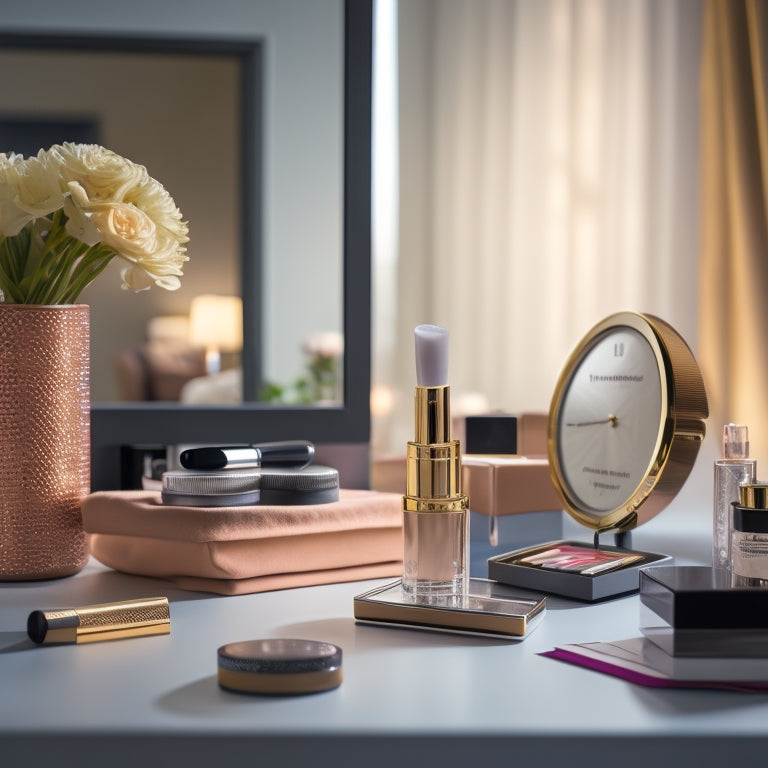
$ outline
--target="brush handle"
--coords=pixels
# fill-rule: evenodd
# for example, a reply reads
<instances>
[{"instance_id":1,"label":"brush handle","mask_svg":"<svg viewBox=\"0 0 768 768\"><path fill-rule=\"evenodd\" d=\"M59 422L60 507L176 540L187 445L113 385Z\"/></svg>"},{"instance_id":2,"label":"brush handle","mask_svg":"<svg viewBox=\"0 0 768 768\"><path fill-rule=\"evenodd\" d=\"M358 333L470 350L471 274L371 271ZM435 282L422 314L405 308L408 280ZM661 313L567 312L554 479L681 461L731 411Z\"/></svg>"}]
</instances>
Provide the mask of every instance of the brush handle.
<instances>
[{"instance_id":1,"label":"brush handle","mask_svg":"<svg viewBox=\"0 0 768 768\"><path fill-rule=\"evenodd\" d=\"M250 446L260 452L262 465L268 465L275 468L287 468L300 469L306 467L314 460L314 445L307 441L279 441L275 442L257 444Z\"/></svg>"},{"instance_id":2,"label":"brush handle","mask_svg":"<svg viewBox=\"0 0 768 768\"><path fill-rule=\"evenodd\" d=\"M309 465L314 457L314 445L307 441L279 441L248 446L208 447L189 449L182 451L179 458L182 467L191 470L222 470L255 468L266 465L275 468L284 468L301 469Z\"/></svg>"}]
</instances>

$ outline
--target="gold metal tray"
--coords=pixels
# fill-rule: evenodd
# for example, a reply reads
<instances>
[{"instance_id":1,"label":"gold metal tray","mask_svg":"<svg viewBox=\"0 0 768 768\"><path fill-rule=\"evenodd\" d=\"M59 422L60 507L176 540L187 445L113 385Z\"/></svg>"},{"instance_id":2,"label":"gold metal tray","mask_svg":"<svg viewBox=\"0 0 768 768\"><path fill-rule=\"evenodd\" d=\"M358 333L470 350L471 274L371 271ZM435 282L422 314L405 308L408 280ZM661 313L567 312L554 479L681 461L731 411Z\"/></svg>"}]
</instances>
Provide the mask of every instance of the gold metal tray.
<instances>
[{"instance_id":1,"label":"gold metal tray","mask_svg":"<svg viewBox=\"0 0 768 768\"><path fill-rule=\"evenodd\" d=\"M546 597L523 595L520 591L490 580L471 578L468 594L460 598L438 599L429 603L415 600L412 596L404 593L399 581L371 590L354 598L354 615L358 622L399 627L517 639L524 637L542 620L546 611Z\"/></svg>"}]
</instances>

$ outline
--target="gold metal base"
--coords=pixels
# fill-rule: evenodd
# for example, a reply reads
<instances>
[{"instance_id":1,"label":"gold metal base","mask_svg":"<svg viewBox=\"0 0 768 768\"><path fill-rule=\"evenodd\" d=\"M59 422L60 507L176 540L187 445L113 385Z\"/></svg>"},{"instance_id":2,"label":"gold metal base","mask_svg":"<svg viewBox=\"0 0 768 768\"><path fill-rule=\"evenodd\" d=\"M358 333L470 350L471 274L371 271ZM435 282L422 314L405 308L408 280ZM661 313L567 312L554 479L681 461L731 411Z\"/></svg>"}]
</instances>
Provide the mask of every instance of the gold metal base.
<instances>
[{"instance_id":1,"label":"gold metal base","mask_svg":"<svg viewBox=\"0 0 768 768\"><path fill-rule=\"evenodd\" d=\"M272 695L290 695L314 693L333 689L340 686L342 682L342 668L296 674L272 674L241 672L218 668L218 682L221 687L238 692Z\"/></svg>"},{"instance_id":2,"label":"gold metal base","mask_svg":"<svg viewBox=\"0 0 768 768\"><path fill-rule=\"evenodd\" d=\"M414 598L403 591L400 580L354 597L354 615L359 622L399 627L518 639L528 635L542 619L546 610L546 598L535 596L522 595L519 591L486 579L469 579L469 593L461 597L437 598L427 603Z\"/></svg>"}]
</instances>

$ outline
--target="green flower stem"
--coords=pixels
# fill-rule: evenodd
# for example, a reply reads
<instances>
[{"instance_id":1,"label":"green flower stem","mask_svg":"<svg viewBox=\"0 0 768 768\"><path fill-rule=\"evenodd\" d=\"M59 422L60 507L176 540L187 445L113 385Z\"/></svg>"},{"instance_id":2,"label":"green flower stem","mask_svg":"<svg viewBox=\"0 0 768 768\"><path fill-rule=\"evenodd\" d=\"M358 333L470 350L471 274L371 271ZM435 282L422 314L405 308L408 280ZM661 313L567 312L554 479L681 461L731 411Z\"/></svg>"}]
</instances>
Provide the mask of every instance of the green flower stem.
<instances>
[{"instance_id":1,"label":"green flower stem","mask_svg":"<svg viewBox=\"0 0 768 768\"><path fill-rule=\"evenodd\" d=\"M31 246L31 235L29 230L25 227L17 236L4 239L2 247L2 259L5 272L14 283L19 283L23 275L24 254L28 252Z\"/></svg>"},{"instance_id":2,"label":"green flower stem","mask_svg":"<svg viewBox=\"0 0 768 768\"><path fill-rule=\"evenodd\" d=\"M45 305L75 303L83 289L100 274L118 253L101 243L90 246L70 235L66 230L67 219L61 208L49 219L42 218L28 223L16 236L0 237L0 286L6 303L20 303Z\"/></svg>"},{"instance_id":3,"label":"green flower stem","mask_svg":"<svg viewBox=\"0 0 768 768\"><path fill-rule=\"evenodd\" d=\"M99 244L90 248L81 259L73 272L69 287L62 297L60 303L74 303L82 290L102 272L113 258L117 255L115 251L102 244Z\"/></svg>"},{"instance_id":4,"label":"green flower stem","mask_svg":"<svg viewBox=\"0 0 768 768\"><path fill-rule=\"evenodd\" d=\"M12 238L3 237L0 243L0 285L7 300L16 301L20 296L17 277L18 263L20 258L19 251L23 244L24 236L21 232L19 236Z\"/></svg>"},{"instance_id":5,"label":"green flower stem","mask_svg":"<svg viewBox=\"0 0 768 768\"><path fill-rule=\"evenodd\" d=\"M39 219L32 222L32 240L26 273L31 274L30 285L38 285L45 275L55 269L56 255L56 250L68 235L62 221L63 214L60 208L55 214L53 220L47 219ZM36 252L33 257L32 246L37 246ZM47 236L43 239L42 232L48 230Z\"/></svg>"},{"instance_id":6,"label":"green flower stem","mask_svg":"<svg viewBox=\"0 0 768 768\"><path fill-rule=\"evenodd\" d=\"M9 303L20 303L21 296L14 290L15 282L8 277L2 257L0 259L0 285L2 288L4 295L4 300Z\"/></svg>"},{"instance_id":7,"label":"green flower stem","mask_svg":"<svg viewBox=\"0 0 768 768\"><path fill-rule=\"evenodd\" d=\"M69 287L72 273L80 256L87 250L87 246L77 241L67 243L59 255L61 259L57 262L52 260L50 264L51 268L46 273L47 279L43 284L46 290L39 299L35 298L34 303L47 304L57 304L62 303L61 296Z\"/></svg>"}]
</instances>

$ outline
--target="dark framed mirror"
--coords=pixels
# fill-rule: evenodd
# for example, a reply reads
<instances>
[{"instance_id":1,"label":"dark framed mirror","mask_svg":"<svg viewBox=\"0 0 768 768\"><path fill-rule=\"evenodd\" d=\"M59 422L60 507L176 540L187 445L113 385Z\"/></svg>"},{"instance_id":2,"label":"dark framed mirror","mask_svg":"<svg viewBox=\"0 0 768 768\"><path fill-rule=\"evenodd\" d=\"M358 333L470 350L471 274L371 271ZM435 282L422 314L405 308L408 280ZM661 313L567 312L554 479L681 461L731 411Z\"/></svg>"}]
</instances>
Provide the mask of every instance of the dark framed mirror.
<instances>
[{"instance_id":1,"label":"dark framed mirror","mask_svg":"<svg viewBox=\"0 0 768 768\"><path fill-rule=\"evenodd\" d=\"M264 88L274 87L269 78L270 35L236 36L219 33L209 35L160 32L153 34L123 31L123 24L112 25L120 33L100 30L74 35L47 19L48 29L24 27L0 32L0 49L113 51L118 50L234 57L239 69L241 164L239 195L242 214L237 232L241 255L239 279L243 300L243 402L230 405L180 405L169 401L94 402L92 406L92 488L97 489L126 487L123 469L125 447L210 443L249 443L272 440L305 439L315 442L321 459L325 448L342 469L342 482L353 487L367 484L367 446L369 435L370 343L370 235L372 3L365 0L326 2L343 20L343 127L341 143L343 193L341 231L342 246L341 289L343 300L343 398L335 405L289 405L261 402L255 398L264 380L262 356L266 326L260 295L264 285L264 203L262 188L264 160L262 99ZM295 23L301 24L300 3L294 3ZM311 124L298 129L311 136ZM290 311L302 313L300 303Z\"/></svg>"}]
</instances>

